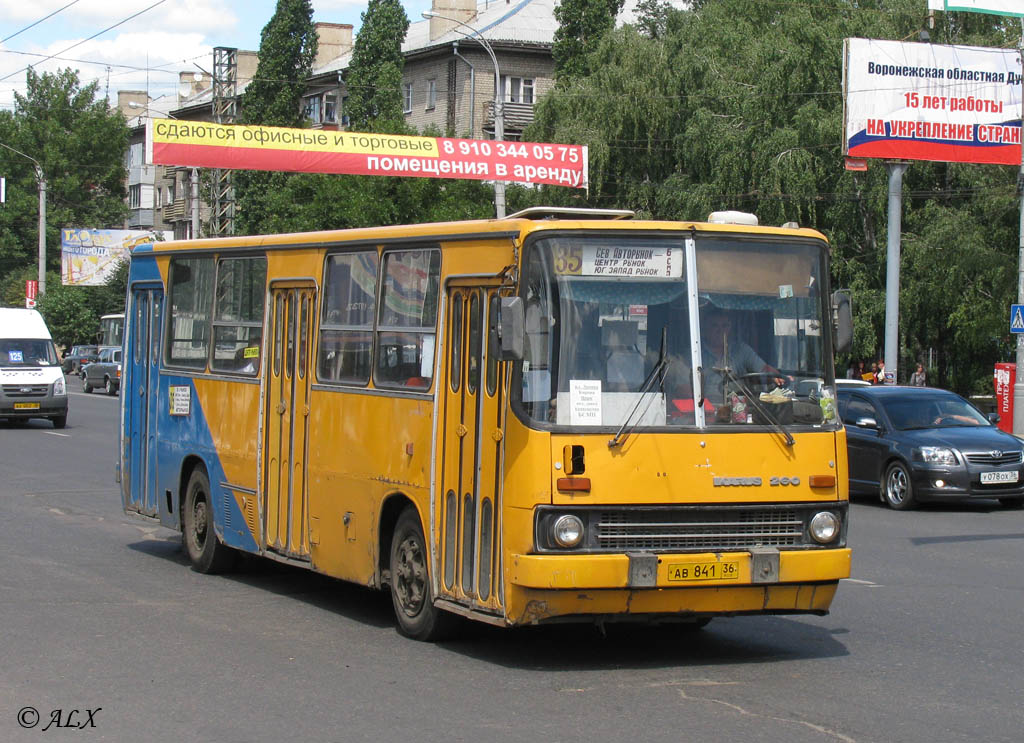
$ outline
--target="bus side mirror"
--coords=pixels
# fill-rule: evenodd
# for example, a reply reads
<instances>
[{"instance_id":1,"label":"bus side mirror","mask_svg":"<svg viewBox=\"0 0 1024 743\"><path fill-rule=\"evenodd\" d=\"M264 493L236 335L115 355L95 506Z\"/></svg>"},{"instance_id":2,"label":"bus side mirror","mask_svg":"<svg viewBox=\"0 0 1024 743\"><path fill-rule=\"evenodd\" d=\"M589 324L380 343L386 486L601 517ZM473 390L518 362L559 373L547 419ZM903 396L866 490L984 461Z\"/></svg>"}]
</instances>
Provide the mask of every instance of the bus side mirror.
<instances>
[{"instance_id":1,"label":"bus side mirror","mask_svg":"<svg viewBox=\"0 0 1024 743\"><path fill-rule=\"evenodd\" d=\"M835 291L832 296L832 302L835 331L835 353L848 353L852 347L853 335L852 312L851 302L849 294L844 291Z\"/></svg>"},{"instance_id":2,"label":"bus side mirror","mask_svg":"<svg viewBox=\"0 0 1024 743\"><path fill-rule=\"evenodd\" d=\"M500 360L519 360L523 358L525 343L525 315L522 297L500 297L499 314L495 329Z\"/></svg>"}]
</instances>

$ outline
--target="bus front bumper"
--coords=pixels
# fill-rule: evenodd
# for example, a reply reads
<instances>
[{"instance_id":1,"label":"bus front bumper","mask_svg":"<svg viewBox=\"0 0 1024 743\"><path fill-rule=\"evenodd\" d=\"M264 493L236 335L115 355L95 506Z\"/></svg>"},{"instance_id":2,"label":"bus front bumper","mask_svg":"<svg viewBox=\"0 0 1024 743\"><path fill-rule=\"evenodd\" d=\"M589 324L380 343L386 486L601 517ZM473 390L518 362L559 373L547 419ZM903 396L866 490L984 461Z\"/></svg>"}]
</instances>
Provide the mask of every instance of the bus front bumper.
<instances>
[{"instance_id":1,"label":"bus front bumper","mask_svg":"<svg viewBox=\"0 0 1024 743\"><path fill-rule=\"evenodd\" d=\"M510 583L524 588L543 589L591 589L686 588L716 586L733 587L737 586L835 581L850 576L850 548L790 551L776 550L689 554L589 554L585 555L523 554L512 555Z\"/></svg>"},{"instance_id":2,"label":"bus front bumper","mask_svg":"<svg viewBox=\"0 0 1024 743\"><path fill-rule=\"evenodd\" d=\"M551 621L674 621L692 618L754 614L827 614L840 580L850 575L850 549L746 552L664 555L548 555L520 554L511 556L506 620L512 625L547 623Z\"/></svg>"}]
</instances>

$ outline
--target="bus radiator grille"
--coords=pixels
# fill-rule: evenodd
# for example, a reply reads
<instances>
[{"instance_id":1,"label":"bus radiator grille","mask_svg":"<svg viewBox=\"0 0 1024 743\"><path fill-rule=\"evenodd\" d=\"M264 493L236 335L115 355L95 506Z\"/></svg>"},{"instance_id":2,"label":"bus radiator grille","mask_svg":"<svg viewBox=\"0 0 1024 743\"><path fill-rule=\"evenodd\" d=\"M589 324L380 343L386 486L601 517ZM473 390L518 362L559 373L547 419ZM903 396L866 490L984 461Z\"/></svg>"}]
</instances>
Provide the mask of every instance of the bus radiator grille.
<instances>
[{"instance_id":1,"label":"bus radiator grille","mask_svg":"<svg viewBox=\"0 0 1024 743\"><path fill-rule=\"evenodd\" d=\"M782 547L806 544L803 515L795 510L729 510L725 511L705 510L603 511L597 516L596 549L620 552L634 550L657 551L718 551L741 550L759 547Z\"/></svg>"}]
</instances>

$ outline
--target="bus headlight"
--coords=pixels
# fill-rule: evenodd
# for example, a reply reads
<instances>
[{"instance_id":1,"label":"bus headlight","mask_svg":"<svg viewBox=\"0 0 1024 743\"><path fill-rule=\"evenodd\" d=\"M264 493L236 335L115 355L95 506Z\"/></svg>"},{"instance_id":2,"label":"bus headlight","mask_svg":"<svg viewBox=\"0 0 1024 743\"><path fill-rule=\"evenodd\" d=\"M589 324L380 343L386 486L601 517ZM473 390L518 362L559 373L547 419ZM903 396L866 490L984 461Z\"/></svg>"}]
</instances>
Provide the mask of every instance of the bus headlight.
<instances>
[{"instance_id":1,"label":"bus headlight","mask_svg":"<svg viewBox=\"0 0 1024 743\"><path fill-rule=\"evenodd\" d=\"M812 517L809 526L809 532L812 538L819 543L824 544L830 543L838 537L840 530L840 522L837 516L831 512L824 511L816 514Z\"/></svg>"},{"instance_id":2,"label":"bus headlight","mask_svg":"<svg viewBox=\"0 0 1024 743\"><path fill-rule=\"evenodd\" d=\"M66 385L63 376L55 381L53 385L53 395L57 397L64 396L66 395Z\"/></svg>"},{"instance_id":3,"label":"bus headlight","mask_svg":"<svg viewBox=\"0 0 1024 743\"><path fill-rule=\"evenodd\" d=\"M573 548L577 546L582 542L584 534L584 527L582 521L575 515L568 514L561 516L555 520L551 528L552 539L555 543L564 548Z\"/></svg>"}]
</instances>

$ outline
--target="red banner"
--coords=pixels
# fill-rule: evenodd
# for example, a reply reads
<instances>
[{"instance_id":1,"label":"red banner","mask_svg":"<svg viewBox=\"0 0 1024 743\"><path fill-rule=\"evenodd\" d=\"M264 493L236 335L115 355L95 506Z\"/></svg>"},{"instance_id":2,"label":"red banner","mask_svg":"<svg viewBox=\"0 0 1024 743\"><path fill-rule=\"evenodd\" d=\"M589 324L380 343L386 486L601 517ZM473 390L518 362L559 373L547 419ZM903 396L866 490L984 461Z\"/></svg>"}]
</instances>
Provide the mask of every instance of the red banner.
<instances>
[{"instance_id":1,"label":"red banner","mask_svg":"<svg viewBox=\"0 0 1024 743\"><path fill-rule=\"evenodd\" d=\"M381 175L502 181L587 188L587 146L343 132L218 124L156 118L147 124L147 161L156 164L192 167L367 175Z\"/></svg>"}]
</instances>

